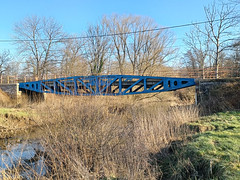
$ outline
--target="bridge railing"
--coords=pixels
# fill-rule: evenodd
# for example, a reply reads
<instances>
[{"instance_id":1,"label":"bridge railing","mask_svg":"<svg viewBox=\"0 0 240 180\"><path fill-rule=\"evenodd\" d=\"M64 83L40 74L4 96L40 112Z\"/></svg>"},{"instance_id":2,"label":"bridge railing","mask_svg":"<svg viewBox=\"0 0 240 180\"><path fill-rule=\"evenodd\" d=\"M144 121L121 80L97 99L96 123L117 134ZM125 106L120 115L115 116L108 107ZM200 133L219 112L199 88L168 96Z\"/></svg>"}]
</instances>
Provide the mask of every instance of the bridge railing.
<instances>
[{"instance_id":1,"label":"bridge railing","mask_svg":"<svg viewBox=\"0 0 240 180\"><path fill-rule=\"evenodd\" d=\"M46 79L54 79L62 77L68 77L65 75L59 75L55 74L53 75L43 76L45 77L41 78L30 76L10 76L4 75L0 76L0 84L11 84L15 83L28 82L41 80Z\"/></svg>"},{"instance_id":2,"label":"bridge railing","mask_svg":"<svg viewBox=\"0 0 240 180\"><path fill-rule=\"evenodd\" d=\"M170 70L160 71L154 74L156 76L176 77L189 78L209 79L216 79L216 75L215 68L211 67L212 68L198 69L180 69ZM238 67L220 67L218 73L219 78L233 78L240 77L240 68Z\"/></svg>"},{"instance_id":3,"label":"bridge railing","mask_svg":"<svg viewBox=\"0 0 240 180\"><path fill-rule=\"evenodd\" d=\"M18 81L18 77L16 76L0 76L0 84L8 84L17 83Z\"/></svg>"},{"instance_id":4,"label":"bridge railing","mask_svg":"<svg viewBox=\"0 0 240 180\"><path fill-rule=\"evenodd\" d=\"M153 74L147 73L143 75L149 76L170 77L185 78L189 78L210 79L214 79L216 78L215 73L215 69L213 68L207 68L203 69L195 69L197 70L191 69L169 69L158 71ZM41 79L36 77L30 76L10 76L4 75L0 76L0 84L7 84L25 82L37 81L43 79L53 79L72 76L74 75L53 74L50 75L47 75L42 78ZM240 68L238 67L235 68L231 67L225 67L223 68L219 68L219 73L218 71L219 78L233 78L240 77ZM126 74L129 75L134 75L132 74ZM75 75L78 76L78 74ZM88 75L90 74L85 74Z\"/></svg>"}]
</instances>

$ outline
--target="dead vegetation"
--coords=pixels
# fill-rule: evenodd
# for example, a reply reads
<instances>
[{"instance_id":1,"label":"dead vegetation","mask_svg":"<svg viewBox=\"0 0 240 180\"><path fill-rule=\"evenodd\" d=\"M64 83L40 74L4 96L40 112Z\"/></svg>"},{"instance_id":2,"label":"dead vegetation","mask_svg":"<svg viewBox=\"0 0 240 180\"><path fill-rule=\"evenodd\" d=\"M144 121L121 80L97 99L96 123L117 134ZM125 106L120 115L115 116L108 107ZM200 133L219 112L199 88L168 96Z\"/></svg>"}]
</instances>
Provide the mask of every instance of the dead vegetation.
<instances>
[{"instance_id":1,"label":"dead vegetation","mask_svg":"<svg viewBox=\"0 0 240 180\"><path fill-rule=\"evenodd\" d=\"M49 174L50 178L63 179L105 179L109 178L132 179L155 179L161 177L161 170L153 162L150 155L158 152L172 141L185 138L188 132L187 127L181 126L185 123L196 119L198 115L196 107L191 106L172 108L168 108L140 102L136 103L134 99L127 97L81 97L77 98L67 97L61 97L46 102L48 103L37 107L44 121L50 121L46 124L54 123L54 129L51 125L46 131L43 143L50 157L46 162L51 170Z\"/></svg>"},{"instance_id":2,"label":"dead vegetation","mask_svg":"<svg viewBox=\"0 0 240 180\"><path fill-rule=\"evenodd\" d=\"M0 106L7 106L11 104L12 102L11 98L4 92L0 89Z\"/></svg>"},{"instance_id":3,"label":"dead vegetation","mask_svg":"<svg viewBox=\"0 0 240 180\"><path fill-rule=\"evenodd\" d=\"M217 85L211 88L208 93L207 96L203 96L201 104L200 104L203 110L203 112L208 113L213 113L220 112L228 110L231 110L240 109L240 104L239 100L240 98L240 94L239 90L240 88L240 84L239 80L234 81L236 82L228 82Z\"/></svg>"},{"instance_id":4,"label":"dead vegetation","mask_svg":"<svg viewBox=\"0 0 240 180\"><path fill-rule=\"evenodd\" d=\"M42 140L41 142L45 149L45 153L41 154L45 159L45 163L48 168L46 177L50 179L152 179L161 179L163 175L162 169L158 166L155 154L159 154L162 150L168 147L171 142L178 140L183 141L190 132L185 123L196 120L198 116L198 111L196 107L189 105L191 101L187 101L187 95L183 97L184 92L170 92L142 98L144 96L94 97L76 97L49 95L44 103L35 103L27 105L29 109L36 110L38 124L44 124L44 129L41 134ZM32 178L41 178L36 173ZM186 106L175 106L179 102ZM15 172L22 172L15 168Z\"/></svg>"}]
</instances>

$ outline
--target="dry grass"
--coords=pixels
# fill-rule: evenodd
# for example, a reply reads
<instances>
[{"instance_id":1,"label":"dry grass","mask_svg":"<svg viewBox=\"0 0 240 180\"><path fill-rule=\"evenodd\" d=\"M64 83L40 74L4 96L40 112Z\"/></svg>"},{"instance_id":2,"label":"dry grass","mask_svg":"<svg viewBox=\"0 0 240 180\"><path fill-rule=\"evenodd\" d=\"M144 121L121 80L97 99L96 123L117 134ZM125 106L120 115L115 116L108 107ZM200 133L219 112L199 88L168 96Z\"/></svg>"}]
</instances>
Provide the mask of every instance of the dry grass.
<instances>
[{"instance_id":1,"label":"dry grass","mask_svg":"<svg viewBox=\"0 0 240 180\"><path fill-rule=\"evenodd\" d=\"M217 85L213 87L209 90L209 94L202 97L200 104L203 110L202 111L207 114L232 110L240 109L240 100L239 102L240 96L240 90L239 92L240 86L240 82L236 81L237 82L229 83L224 83L220 85Z\"/></svg>"},{"instance_id":2,"label":"dry grass","mask_svg":"<svg viewBox=\"0 0 240 180\"><path fill-rule=\"evenodd\" d=\"M42 143L46 151L43 155L49 171L45 178L52 179L138 179L160 179L163 173L151 155L159 153L162 149L167 147L172 141L185 139L189 131L184 124L194 120L198 117L198 112L197 108L189 105L192 100L190 96L182 96L186 92L171 92L167 93L162 93L158 95L140 96L100 97L65 97L53 95L48 95L46 100L42 102L29 103L24 97L19 106L37 113L36 121L39 127L43 129L42 138ZM18 179L24 169L15 168L4 173L5 179L13 177L12 174ZM43 178L36 174L28 178L36 179ZM179 104L186 104L186 106L175 106Z\"/></svg>"},{"instance_id":3,"label":"dry grass","mask_svg":"<svg viewBox=\"0 0 240 180\"><path fill-rule=\"evenodd\" d=\"M8 108L22 108L31 107L32 103L27 96L23 94L19 97L17 99L11 98L8 94L4 92L0 89L0 109L1 107Z\"/></svg>"},{"instance_id":4,"label":"dry grass","mask_svg":"<svg viewBox=\"0 0 240 180\"><path fill-rule=\"evenodd\" d=\"M8 106L12 104L13 102L13 100L4 92L0 89L0 107L3 106Z\"/></svg>"},{"instance_id":5,"label":"dry grass","mask_svg":"<svg viewBox=\"0 0 240 180\"><path fill-rule=\"evenodd\" d=\"M136 103L133 97L61 97L52 96L43 104L38 105L39 114L42 114L41 118L48 126L43 143L47 151L47 158L46 162L51 170L48 177L59 179L100 179L109 178L132 179L154 179L161 177L161 171L157 166L153 165L150 155L158 152L173 140L184 138L185 136L183 132L188 132L179 127L185 123L194 120L198 114L196 108L190 106L174 108L163 108L155 103L153 104L148 104L141 102Z\"/></svg>"}]
</instances>

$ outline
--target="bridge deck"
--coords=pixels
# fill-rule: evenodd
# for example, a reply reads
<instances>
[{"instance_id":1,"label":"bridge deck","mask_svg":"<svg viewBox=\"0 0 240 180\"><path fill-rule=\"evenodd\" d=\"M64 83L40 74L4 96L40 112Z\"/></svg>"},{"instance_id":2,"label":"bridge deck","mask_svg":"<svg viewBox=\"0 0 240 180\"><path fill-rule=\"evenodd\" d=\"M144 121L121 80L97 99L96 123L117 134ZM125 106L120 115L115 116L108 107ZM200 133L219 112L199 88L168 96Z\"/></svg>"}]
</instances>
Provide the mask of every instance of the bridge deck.
<instances>
[{"instance_id":1,"label":"bridge deck","mask_svg":"<svg viewBox=\"0 0 240 180\"><path fill-rule=\"evenodd\" d=\"M166 91L170 91L187 87L195 85L194 79L186 78L176 78L162 77L142 76L120 75L109 75L105 76L79 76L63 78L54 79L37 81L32 82L20 83L19 86L20 90L25 91L23 90L33 91L41 93L69 94L70 95L125 95L132 94L149 93Z\"/></svg>"}]
</instances>

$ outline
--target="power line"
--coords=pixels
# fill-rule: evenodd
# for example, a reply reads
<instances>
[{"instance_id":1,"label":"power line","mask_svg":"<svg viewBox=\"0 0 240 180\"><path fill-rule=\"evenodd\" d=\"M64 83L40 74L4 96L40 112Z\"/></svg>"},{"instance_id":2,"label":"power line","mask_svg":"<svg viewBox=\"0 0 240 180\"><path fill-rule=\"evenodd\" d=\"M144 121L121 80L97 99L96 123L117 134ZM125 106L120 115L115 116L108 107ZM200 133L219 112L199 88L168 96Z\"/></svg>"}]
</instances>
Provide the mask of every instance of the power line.
<instances>
[{"instance_id":1,"label":"power line","mask_svg":"<svg viewBox=\"0 0 240 180\"><path fill-rule=\"evenodd\" d=\"M67 40L85 39L91 38L102 37L107 37L124 35L128 35L142 33L148 32L159 31L163 30L180 28L185 27L199 25L209 23L218 22L223 20L224 19L215 19L217 20L209 21L211 20L206 21L202 21L193 23L189 23L185 24L171 26L158 28L149 29L134 31L118 33L103 34L99 35L84 36L72 37L60 38L52 39L52 41L59 42ZM49 39L40 39L36 40L28 39L2 39L1 41L0 39L0 43L17 42L31 42L35 41L38 42L45 41L49 41ZM237 18L239 18L240 16L235 16L233 17L225 18L224 20L229 20Z\"/></svg>"},{"instance_id":2,"label":"power line","mask_svg":"<svg viewBox=\"0 0 240 180\"><path fill-rule=\"evenodd\" d=\"M89 38L102 37L117 36L124 35L128 35L142 33L156 31L171 29L179 28L184 27L192 26L197 25L204 24L212 22L216 22L224 20L222 19L216 19L218 20L209 21L211 20L206 21L202 21L193 23L189 23L185 24L171 26L165 27L157 28L142 30L128 32L118 33L114 33L98 35L90 36L84 36L68 38L62 38L67 40L70 39L84 39ZM234 16L236 17L231 17L224 19L227 20L233 19L235 18L239 18L239 16Z\"/></svg>"}]
</instances>

